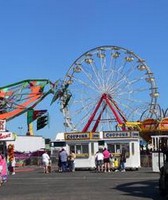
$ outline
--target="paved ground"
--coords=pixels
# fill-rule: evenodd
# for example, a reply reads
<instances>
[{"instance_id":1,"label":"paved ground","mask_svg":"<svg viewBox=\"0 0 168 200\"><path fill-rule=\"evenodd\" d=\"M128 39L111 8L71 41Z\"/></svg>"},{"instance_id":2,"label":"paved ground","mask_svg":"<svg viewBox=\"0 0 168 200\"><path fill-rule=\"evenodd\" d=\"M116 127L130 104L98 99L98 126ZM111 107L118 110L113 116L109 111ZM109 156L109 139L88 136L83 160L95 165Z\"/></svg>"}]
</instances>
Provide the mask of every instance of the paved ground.
<instances>
[{"instance_id":1,"label":"paved ground","mask_svg":"<svg viewBox=\"0 0 168 200\"><path fill-rule=\"evenodd\" d=\"M123 173L119 172L103 173L96 173L92 171L77 171L73 173L69 172L65 173L52 172L51 174L43 174L43 168L21 168L17 171L16 175L10 176L8 182L3 185L0 189L0 199L3 200L165 200L159 196L158 187L158 183L159 173L153 173L150 168L146 169L141 169L137 171L130 171Z\"/></svg>"}]
</instances>

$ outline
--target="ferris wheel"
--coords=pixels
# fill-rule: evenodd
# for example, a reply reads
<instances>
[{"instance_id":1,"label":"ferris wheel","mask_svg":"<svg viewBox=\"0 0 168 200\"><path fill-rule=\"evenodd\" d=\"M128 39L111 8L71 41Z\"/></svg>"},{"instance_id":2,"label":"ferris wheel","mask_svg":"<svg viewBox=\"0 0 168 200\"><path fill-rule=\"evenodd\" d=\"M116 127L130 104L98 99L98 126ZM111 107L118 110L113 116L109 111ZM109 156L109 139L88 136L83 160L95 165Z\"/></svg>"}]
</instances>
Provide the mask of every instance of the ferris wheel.
<instances>
[{"instance_id":1,"label":"ferris wheel","mask_svg":"<svg viewBox=\"0 0 168 200\"><path fill-rule=\"evenodd\" d=\"M159 95L157 89L155 78L151 70L144 60L142 59L133 52L124 48L116 46L100 46L86 52L76 59L69 69L64 79L64 84L67 85L72 95L71 99L67 107L64 106L64 99L62 99L62 110L65 120L64 124L67 131L80 131L84 132L91 131L109 131L116 130L116 127L123 124L128 121L139 121L143 112L145 118L152 118L157 112L157 99Z\"/></svg>"}]
</instances>

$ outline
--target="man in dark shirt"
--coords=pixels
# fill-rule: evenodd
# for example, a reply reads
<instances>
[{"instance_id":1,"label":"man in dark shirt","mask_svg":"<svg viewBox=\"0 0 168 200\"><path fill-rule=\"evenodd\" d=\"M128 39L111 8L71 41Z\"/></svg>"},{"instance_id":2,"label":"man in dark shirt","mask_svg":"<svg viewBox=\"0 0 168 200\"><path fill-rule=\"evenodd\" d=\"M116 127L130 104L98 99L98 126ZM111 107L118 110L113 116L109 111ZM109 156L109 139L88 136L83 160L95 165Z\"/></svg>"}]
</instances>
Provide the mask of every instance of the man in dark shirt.
<instances>
[{"instance_id":1,"label":"man in dark shirt","mask_svg":"<svg viewBox=\"0 0 168 200\"><path fill-rule=\"evenodd\" d=\"M61 151L59 156L60 156L61 165L62 169L62 172L66 172L67 170L67 165L68 155L65 149L63 148Z\"/></svg>"}]
</instances>

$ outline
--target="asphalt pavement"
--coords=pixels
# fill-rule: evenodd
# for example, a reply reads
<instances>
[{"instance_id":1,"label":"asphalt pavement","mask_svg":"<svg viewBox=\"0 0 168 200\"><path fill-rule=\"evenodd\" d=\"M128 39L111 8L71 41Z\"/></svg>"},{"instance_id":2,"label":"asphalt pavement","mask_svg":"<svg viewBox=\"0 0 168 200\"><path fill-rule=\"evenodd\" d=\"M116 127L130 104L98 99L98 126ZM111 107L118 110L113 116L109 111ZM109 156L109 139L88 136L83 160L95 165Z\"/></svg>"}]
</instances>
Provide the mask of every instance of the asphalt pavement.
<instances>
[{"instance_id":1,"label":"asphalt pavement","mask_svg":"<svg viewBox=\"0 0 168 200\"><path fill-rule=\"evenodd\" d=\"M16 170L16 175L9 175L8 182L3 184L0 188L0 199L3 200L162 200L166 199L159 195L158 186L159 173L153 173L150 168L142 168L137 171L115 172L101 173L97 173L93 171L80 171L60 173L53 170L53 172L49 174L44 174L42 167L24 167Z\"/></svg>"}]
</instances>

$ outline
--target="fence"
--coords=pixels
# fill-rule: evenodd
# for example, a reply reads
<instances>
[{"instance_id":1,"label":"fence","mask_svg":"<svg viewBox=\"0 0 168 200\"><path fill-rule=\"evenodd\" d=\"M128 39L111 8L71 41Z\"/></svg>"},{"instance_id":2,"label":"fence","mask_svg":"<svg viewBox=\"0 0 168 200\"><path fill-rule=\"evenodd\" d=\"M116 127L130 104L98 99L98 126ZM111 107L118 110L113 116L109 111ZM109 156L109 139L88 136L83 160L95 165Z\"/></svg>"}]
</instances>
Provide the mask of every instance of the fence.
<instances>
[{"instance_id":1,"label":"fence","mask_svg":"<svg viewBox=\"0 0 168 200\"><path fill-rule=\"evenodd\" d=\"M42 160L41 156L35 156L27 157L23 157L19 156L21 157L16 157L16 167L31 165L35 165L39 166L42 165ZM51 161L53 165L57 165L58 161L59 160L55 157L51 157Z\"/></svg>"},{"instance_id":2,"label":"fence","mask_svg":"<svg viewBox=\"0 0 168 200\"><path fill-rule=\"evenodd\" d=\"M21 157L17 158L16 156L16 166L18 167L20 166L35 165L39 166L42 165L42 161L41 156L33 156L29 157ZM140 159L141 161L141 167L152 167L152 155L150 154L148 155L141 155ZM54 157L51 157L52 166L53 165L57 165L58 161L58 158Z\"/></svg>"}]
</instances>

